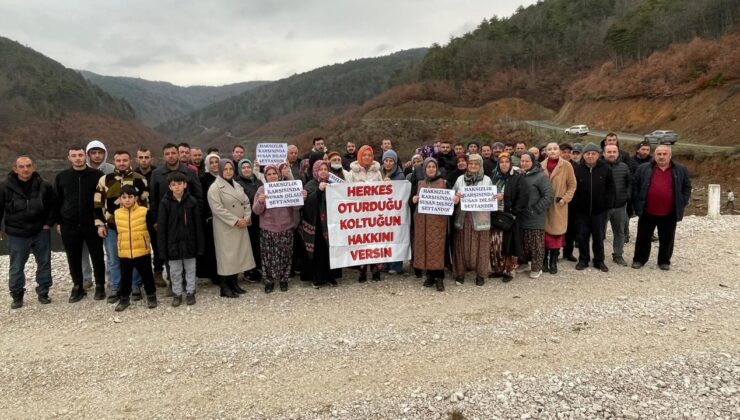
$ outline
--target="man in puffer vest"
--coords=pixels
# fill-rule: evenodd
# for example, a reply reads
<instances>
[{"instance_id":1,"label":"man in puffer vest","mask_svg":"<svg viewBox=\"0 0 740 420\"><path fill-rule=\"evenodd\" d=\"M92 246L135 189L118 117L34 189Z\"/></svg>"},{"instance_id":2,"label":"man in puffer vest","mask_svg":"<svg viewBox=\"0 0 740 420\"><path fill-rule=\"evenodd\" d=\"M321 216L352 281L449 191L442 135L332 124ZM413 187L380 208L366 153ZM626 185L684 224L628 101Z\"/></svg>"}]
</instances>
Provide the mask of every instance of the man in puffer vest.
<instances>
[{"instance_id":1,"label":"man in puffer vest","mask_svg":"<svg viewBox=\"0 0 740 420\"><path fill-rule=\"evenodd\" d=\"M117 244L121 275L120 286L118 293L119 301L114 311L121 312L129 306L132 283L133 269L137 270L141 276L147 296L147 306L151 309L157 307L156 289L153 275L151 257L151 243L146 221L147 213L147 208L137 205L139 191L132 185L123 185L121 189L120 201L121 207L114 212L117 231Z\"/></svg>"}]
</instances>

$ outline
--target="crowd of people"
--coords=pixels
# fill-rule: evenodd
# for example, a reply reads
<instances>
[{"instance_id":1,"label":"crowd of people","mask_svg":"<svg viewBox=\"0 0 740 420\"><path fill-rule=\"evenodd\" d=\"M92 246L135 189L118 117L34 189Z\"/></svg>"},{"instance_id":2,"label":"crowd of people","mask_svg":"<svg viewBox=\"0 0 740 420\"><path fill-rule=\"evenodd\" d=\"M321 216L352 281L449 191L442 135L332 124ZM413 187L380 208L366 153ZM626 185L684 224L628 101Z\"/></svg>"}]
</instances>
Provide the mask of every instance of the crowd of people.
<instances>
[{"instance_id":1,"label":"crowd of people","mask_svg":"<svg viewBox=\"0 0 740 420\"><path fill-rule=\"evenodd\" d=\"M23 307L26 281L24 269L31 253L36 261L36 293L40 304L49 304L52 281L50 232L55 227L60 232L73 284L68 302L79 302L94 286L94 299L116 304L115 311L123 311L134 301L145 298L149 309L157 306L157 286L164 289L173 306L196 304L196 278L209 279L220 288L220 296L232 299L246 292L238 282L263 283L265 293L273 292L276 282L282 292L288 290L290 278L298 275L314 287L337 286L344 270L330 267L326 188L332 182L410 181L412 189L408 202L412 217L411 229L412 268L417 279L425 277L423 285L444 291L446 270L451 272L457 285L464 284L466 272L475 272L475 285L484 286L486 278L501 278L504 283L525 272L537 279L544 272L557 275L559 258L575 262L575 269L609 271L603 249L608 224L613 232L612 262L627 267L623 247L630 239L629 218L638 217L632 268L640 269L648 262L656 228L659 244L657 262L659 269L670 270L676 227L690 198L691 185L687 168L672 159L670 146L640 143L632 154L621 148L616 134L609 133L600 144L551 144L529 148L524 142L483 144L474 140L466 144L443 141L418 148L410 160L402 162L389 139L382 139L378 153L370 146L346 142L343 152L327 150L325 138L314 138L311 150L301 155L297 146L289 145L285 163L264 166L246 157L243 145L234 145L230 156L222 156L217 149L202 150L184 143L163 145L160 165L155 167L152 151L142 147L134 155L123 149L114 152L110 163L105 145L97 140L67 148L70 167L58 173L51 183L40 176L31 157L19 155L0 191L0 237L6 237L10 256L9 285L13 309ZM265 184L286 180L302 180L303 206L267 208ZM455 210L452 216L419 213L419 190L423 188L453 189ZM461 211L463 187L496 185L499 211ZM369 265L372 280L380 281L383 273L402 273L404 261L357 266L358 282L367 282Z\"/></svg>"}]
</instances>

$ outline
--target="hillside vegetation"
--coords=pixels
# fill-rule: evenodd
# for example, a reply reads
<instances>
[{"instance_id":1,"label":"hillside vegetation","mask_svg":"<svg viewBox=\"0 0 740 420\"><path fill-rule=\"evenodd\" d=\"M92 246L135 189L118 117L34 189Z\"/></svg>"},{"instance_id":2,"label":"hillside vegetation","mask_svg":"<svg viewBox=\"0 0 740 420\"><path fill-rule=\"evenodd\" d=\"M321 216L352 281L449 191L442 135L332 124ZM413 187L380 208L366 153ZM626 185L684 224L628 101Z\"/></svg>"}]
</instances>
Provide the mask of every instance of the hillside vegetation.
<instances>
[{"instance_id":1,"label":"hillside vegetation","mask_svg":"<svg viewBox=\"0 0 740 420\"><path fill-rule=\"evenodd\" d=\"M411 64L421 59L426 52L425 48L399 52L388 56L353 60L345 63L322 67L311 71L286 78L252 90L207 107L186 117L168 122L158 127L161 132L179 138L191 138L211 140L227 133L239 137L248 137L253 132L269 122L290 114L308 111L313 114L328 107L337 110L359 105L388 88L390 80ZM283 134L294 135L300 133L300 129Z\"/></svg>"},{"instance_id":2,"label":"hillside vegetation","mask_svg":"<svg viewBox=\"0 0 740 420\"><path fill-rule=\"evenodd\" d=\"M145 80L140 78L105 76L86 71L80 71L83 77L99 87L114 97L125 99L134 109L138 119L148 126L153 127L175 118L181 117L204 107L269 83L268 81L254 81L218 86L198 86L182 87L166 82Z\"/></svg>"},{"instance_id":3,"label":"hillside vegetation","mask_svg":"<svg viewBox=\"0 0 740 420\"><path fill-rule=\"evenodd\" d=\"M73 143L84 144L92 138L102 139L110 149L123 148L131 150L140 144L158 148L164 137L143 125L135 119L135 112L125 100L114 98L96 86L89 83L78 73L43 55L14 41L0 37L0 155L5 156L4 160L12 160L13 156L20 153L27 154L39 159L58 159L66 156L68 146Z\"/></svg>"}]
</instances>

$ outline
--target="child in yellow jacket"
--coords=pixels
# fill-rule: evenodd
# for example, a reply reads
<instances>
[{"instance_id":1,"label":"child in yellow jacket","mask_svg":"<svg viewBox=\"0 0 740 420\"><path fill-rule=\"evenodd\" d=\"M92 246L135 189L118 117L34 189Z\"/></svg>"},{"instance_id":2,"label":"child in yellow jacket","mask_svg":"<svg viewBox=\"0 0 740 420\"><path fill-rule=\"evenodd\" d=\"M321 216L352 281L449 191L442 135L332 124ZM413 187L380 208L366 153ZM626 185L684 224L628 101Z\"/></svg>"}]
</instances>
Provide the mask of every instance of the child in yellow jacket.
<instances>
[{"instance_id":1,"label":"child in yellow jacket","mask_svg":"<svg viewBox=\"0 0 740 420\"><path fill-rule=\"evenodd\" d=\"M137 201L139 193L134 185L124 185L121 189L120 201L121 207L115 211L114 215L118 237L118 253L120 261L121 279L120 288L118 292L119 301L114 311L119 312L124 310L129 306L132 286L132 277L135 268L141 276L147 296L147 305L149 309L157 307L156 289L152 270L151 251L151 244L146 222L147 209L138 205Z\"/></svg>"}]
</instances>

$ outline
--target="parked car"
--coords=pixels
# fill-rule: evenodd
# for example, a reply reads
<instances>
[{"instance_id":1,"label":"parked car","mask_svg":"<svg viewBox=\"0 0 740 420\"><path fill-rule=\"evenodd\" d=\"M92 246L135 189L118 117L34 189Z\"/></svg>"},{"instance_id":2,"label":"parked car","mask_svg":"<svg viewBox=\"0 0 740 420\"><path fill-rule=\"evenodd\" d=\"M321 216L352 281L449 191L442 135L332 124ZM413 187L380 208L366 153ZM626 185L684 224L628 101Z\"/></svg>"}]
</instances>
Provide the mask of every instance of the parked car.
<instances>
[{"instance_id":1,"label":"parked car","mask_svg":"<svg viewBox=\"0 0 740 420\"><path fill-rule=\"evenodd\" d=\"M678 139L678 134L671 130L656 130L644 136L644 140L652 144L668 144L672 145L676 143Z\"/></svg>"},{"instance_id":2,"label":"parked car","mask_svg":"<svg viewBox=\"0 0 740 420\"><path fill-rule=\"evenodd\" d=\"M583 136L588 134L589 130L588 126L584 125L575 125L565 129L565 133L568 134L575 135L579 135Z\"/></svg>"}]
</instances>

